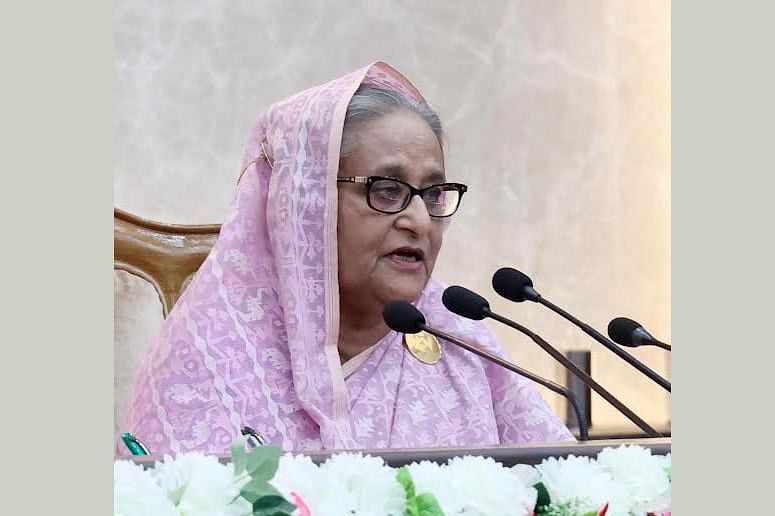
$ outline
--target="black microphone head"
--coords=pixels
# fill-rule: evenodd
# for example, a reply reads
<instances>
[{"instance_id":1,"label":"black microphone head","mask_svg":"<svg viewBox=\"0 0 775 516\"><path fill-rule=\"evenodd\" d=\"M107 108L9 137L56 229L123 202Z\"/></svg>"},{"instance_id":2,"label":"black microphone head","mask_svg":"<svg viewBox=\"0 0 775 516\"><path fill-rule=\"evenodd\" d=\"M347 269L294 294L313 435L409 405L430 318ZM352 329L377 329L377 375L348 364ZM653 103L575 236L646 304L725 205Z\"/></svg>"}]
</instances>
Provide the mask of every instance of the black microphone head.
<instances>
[{"instance_id":1,"label":"black microphone head","mask_svg":"<svg viewBox=\"0 0 775 516\"><path fill-rule=\"evenodd\" d=\"M503 267L496 271L492 279L492 285L496 293L507 299L517 302L522 302L526 300L536 301L540 296L533 288L533 282L527 275L515 269L507 267Z\"/></svg>"},{"instance_id":2,"label":"black microphone head","mask_svg":"<svg viewBox=\"0 0 775 516\"><path fill-rule=\"evenodd\" d=\"M450 286L443 291L442 302L446 308L456 314L474 320L480 320L484 319L489 311L489 304L486 299L472 291L461 286Z\"/></svg>"},{"instance_id":3,"label":"black microphone head","mask_svg":"<svg viewBox=\"0 0 775 516\"><path fill-rule=\"evenodd\" d=\"M610 338L619 345L631 347L636 347L639 345L633 340L634 332L639 328L641 328L641 324L631 319L623 317L617 317L609 322L607 331Z\"/></svg>"},{"instance_id":4,"label":"black microphone head","mask_svg":"<svg viewBox=\"0 0 775 516\"><path fill-rule=\"evenodd\" d=\"M394 301L386 304L383 309L383 319L389 328L400 333L413 334L422 331L420 325L424 325L426 321L422 313L415 307L411 304L405 301Z\"/></svg>"}]
</instances>

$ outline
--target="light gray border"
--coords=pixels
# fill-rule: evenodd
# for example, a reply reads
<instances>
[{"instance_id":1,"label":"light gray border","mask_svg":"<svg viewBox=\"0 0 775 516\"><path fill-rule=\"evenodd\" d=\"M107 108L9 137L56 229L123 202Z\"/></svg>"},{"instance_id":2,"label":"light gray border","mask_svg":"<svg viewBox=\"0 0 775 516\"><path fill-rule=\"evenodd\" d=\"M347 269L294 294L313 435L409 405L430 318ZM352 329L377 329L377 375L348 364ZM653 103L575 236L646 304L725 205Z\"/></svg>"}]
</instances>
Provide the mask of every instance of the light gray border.
<instances>
[{"instance_id":1,"label":"light gray border","mask_svg":"<svg viewBox=\"0 0 775 516\"><path fill-rule=\"evenodd\" d=\"M775 78L772 62L774 5L762 1L755 10L750 3L674 2L672 15L673 141L673 338L677 343L672 370L676 383L672 426L675 454L673 504L679 514L765 514L773 511L767 495L772 491L771 455L772 407L771 393L773 341L769 323L773 317L773 224L772 177L775 170L773 136Z\"/></svg>"},{"instance_id":2,"label":"light gray border","mask_svg":"<svg viewBox=\"0 0 775 516\"><path fill-rule=\"evenodd\" d=\"M2 298L3 353L0 380L4 419L2 437L6 482L0 502L0 514L110 514L112 495L112 359L113 355L111 237L113 72L112 6L110 2L31 4L21 2L3 9L0 36L3 68L2 95L2 187L3 243L0 261L3 269Z\"/></svg>"}]
</instances>

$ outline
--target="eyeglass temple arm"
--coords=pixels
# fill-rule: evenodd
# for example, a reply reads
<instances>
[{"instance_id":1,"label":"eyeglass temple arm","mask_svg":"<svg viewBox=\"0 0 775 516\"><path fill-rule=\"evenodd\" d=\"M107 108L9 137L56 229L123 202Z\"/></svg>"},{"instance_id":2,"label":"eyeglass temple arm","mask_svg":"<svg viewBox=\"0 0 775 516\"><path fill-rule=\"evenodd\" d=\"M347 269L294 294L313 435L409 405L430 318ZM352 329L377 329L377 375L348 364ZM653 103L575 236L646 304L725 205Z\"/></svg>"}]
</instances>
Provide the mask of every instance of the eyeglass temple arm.
<instances>
[{"instance_id":1,"label":"eyeglass temple arm","mask_svg":"<svg viewBox=\"0 0 775 516\"><path fill-rule=\"evenodd\" d=\"M369 178L367 177L340 177L338 179L337 177L337 182L361 183L365 183L367 182Z\"/></svg>"}]
</instances>

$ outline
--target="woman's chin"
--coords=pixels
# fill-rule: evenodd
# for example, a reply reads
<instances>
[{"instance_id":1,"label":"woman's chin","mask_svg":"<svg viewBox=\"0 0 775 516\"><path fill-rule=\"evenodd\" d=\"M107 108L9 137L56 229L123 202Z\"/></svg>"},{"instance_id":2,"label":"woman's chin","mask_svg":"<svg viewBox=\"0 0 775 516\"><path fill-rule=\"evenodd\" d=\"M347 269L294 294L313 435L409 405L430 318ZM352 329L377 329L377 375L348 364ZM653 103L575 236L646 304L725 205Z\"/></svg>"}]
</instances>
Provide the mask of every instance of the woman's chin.
<instances>
[{"instance_id":1,"label":"woman's chin","mask_svg":"<svg viewBox=\"0 0 775 516\"><path fill-rule=\"evenodd\" d=\"M420 296L425 285L426 284L413 283L404 285L400 284L394 284L387 288L382 298L385 303L393 301L405 301L413 304Z\"/></svg>"}]
</instances>

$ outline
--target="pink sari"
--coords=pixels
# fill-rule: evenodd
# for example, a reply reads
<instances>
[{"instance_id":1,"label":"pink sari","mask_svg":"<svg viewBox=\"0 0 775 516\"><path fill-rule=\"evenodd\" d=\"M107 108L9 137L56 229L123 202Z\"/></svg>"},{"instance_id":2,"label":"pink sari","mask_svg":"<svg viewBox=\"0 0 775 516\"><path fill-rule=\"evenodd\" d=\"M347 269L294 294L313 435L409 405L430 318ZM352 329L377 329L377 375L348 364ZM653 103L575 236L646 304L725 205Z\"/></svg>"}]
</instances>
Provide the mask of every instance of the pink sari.
<instances>
[{"instance_id":1,"label":"pink sari","mask_svg":"<svg viewBox=\"0 0 775 516\"><path fill-rule=\"evenodd\" d=\"M273 444L291 450L494 445L504 443L560 441L574 439L528 380L489 364L478 357L442 341L443 359L433 367L419 362L402 346L402 335L392 332L372 347L341 366L337 348L339 312L337 257L337 173L344 115L352 95L363 82L396 89L417 100L423 100L419 92L393 68L379 62L272 105L251 131L236 195L214 248L165 321L138 371L124 427L146 443L154 453L188 451L225 452L245 424L254 428ZM441 305L442 285L432 279L416 304L431 324L502 355L504 351L484 324L458 318Z\"/></svg>"}]
</instances>

